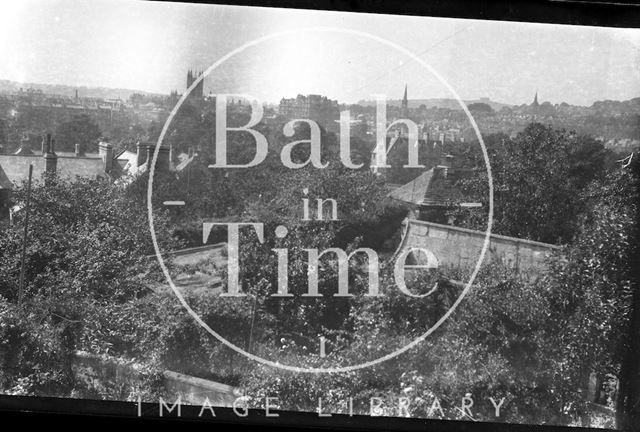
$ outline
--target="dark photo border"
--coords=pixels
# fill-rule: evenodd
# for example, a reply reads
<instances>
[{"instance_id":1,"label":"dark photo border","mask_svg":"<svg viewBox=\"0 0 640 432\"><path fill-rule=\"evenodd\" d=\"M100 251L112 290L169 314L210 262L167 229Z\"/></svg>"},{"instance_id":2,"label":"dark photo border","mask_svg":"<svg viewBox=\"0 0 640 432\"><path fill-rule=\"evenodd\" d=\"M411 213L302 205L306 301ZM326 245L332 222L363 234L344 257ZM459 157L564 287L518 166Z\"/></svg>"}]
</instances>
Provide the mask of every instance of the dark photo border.
<instances>
[{"instance_id":1,"label":"dark photo border","mask_svg":"<svg viewBox=\"0 0 640 432\"><path fill-rule=\"evenodd\" d=\"M200 407L183 406L180 419L173 414L160 418L158 414L158 404L142 403L142 416L137 416L137 403L129 402L65 399L0 395L0 420L7 428L11 424L21 428L41 423L48 428L78 426L84 429L96 426L109 428L126 427L134 428L166 426L170 428L214 428L232 426L236 430L263 430L372 431L536 431L564 431L597 430L587 428L441 420L337 415L323 419L312 413L278 411L280 418L266 418L263 410L250 410L246 418L238 418L230 408L215 408L216 417L198 418ZM345 12L408 15L486 20L509 21L608 27L640 27L640 3L616 1L530 0L525 1L493 0L407 0L403 1L383 0L226 0L228 1L185 2L230 5L325 10ZM640 338L636 338L636 344L628 354L628 365L635 366L627 370L628 385L640 392ZM632 334L640 335L640 317L632 317ZM637 268L634 293L640 297L639 276ZM640 430L640 426L629 423L628 430ZM640 419L640 399L635 409Z\"/></svg>"}]
</instances>

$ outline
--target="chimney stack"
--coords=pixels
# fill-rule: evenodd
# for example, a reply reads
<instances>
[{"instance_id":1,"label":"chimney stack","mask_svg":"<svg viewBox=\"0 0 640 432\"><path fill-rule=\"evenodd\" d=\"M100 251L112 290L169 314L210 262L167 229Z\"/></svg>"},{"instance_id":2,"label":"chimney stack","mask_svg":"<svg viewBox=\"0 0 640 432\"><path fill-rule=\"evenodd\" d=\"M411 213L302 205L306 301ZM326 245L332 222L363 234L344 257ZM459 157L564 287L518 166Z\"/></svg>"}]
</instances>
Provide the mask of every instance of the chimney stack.
<instances>
[{"instance_id":1,"label":"chimney stack","mask_svg":"<svg viewBox=\"0 0 640 432\"><path fill-rule=\"evenodd\" d=\"M447 176L452 170L452 161L454 157L450 154L444 153L441 156L441 160L439 165L436 167L436 171L440 172L441 173L443 177L448 177Z\"/></svg>"},{"instance_id":2,"label":"chimney stack","mask_svg":"<svg viewBox=\"0 0 640 432\"><path fill-rule=\"evenodd\" d=\"M137 166L140 166L147 162L149 148L148 150L148 145L139 141L137 144Z\"/></svg>"},{"instance_id":3,"label":"chimney stack","mask_svg":"<svg viewBox=\"0 0 640 432\"><path fill-rule=\"evenodd\" d=\"M445 166L446 168L450 168L452 167L452 163L454 156L450 154L443 154L441 157L441 165Z\"/></svg>"},{"instance_id":4,"label":"chimney stack","mask_svg":"<svg viewBox=\"0 0 640 432\"><path fill-rule=\"evenodd\" d=\"M171 151L170 147L162 146L159 149L155 167L155 171L163 171L167 172L170 171L171 159ZM156 148L150 148L150 152L154 151ZM150 161L152 159L153 153L150 153Z\"/></svg>"},{"instance_id":5,"label":"chimney stack","mask_svg":"<svg viewBox=\"0 0 640 432\"><path fill-rule=\"evenodd\" d=\"M45 172L48 174L55 174L57 169L57 156L55 152L55 139L51 138L51 134L47 134L46 139L44 152L43 156L45 160Z\"/></svg>"},{"instance_id":6,"label":"chimney stack","mask_svg":"<svg viewBox=\"0 0 640 432\"><path fill-rule=\"evenodd\" d=\"M76 143L75 146L75 157L83 157L85 156L82 145L78 143Z\"/></svg>"},{"instance_id":7,"label":"chimney stack","mask_svg":"<svg viewBox=\"0 0 640 432\"><path fill-rule=\"evenodd\" d=\"M138 166L147 163L147 170L150 170L150 165L153 160L153 156L156 149L154 143L145 143L139 142L137 145L137 160ZM155 166L155 171L169 171L171 164L171 147L161 146L159 150Z\"/></svg>"},{"instance_id":8,"label":"chimney stack","mask_svg":"<svg viewBox=\"0 0 640 432\"><path fill-rule=\"evenodd\" d=\"M110 143L106 142L99 142L99 154L104 164L104 170L106 173L110 173L112 169L113 165L113 160L114 156L113 147Z\"/></svg>"}]
</instances>

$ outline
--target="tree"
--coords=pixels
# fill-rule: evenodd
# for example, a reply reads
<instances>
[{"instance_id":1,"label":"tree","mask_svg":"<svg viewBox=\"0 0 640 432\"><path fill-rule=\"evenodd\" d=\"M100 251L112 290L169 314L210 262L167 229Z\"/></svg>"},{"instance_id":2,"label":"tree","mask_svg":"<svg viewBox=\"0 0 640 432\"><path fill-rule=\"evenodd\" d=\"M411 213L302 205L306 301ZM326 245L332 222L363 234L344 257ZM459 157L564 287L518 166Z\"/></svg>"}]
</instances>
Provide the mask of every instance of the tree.
<instances>
[{"instance_id":1,"label":"tree","mask_svg":"<svg viewBox=\"0 0 640 432\"><path fill-rule=\"evenodd\" d=\"M602 180L591 184L583 195L587 199L588 208L579 219L579 228L575 239L551 263L547 278L545 296L548 300L548 333L557 337L557 358L562 359L564 376L573 383L573 388L584 388L590 373L595 372L603 375L609 373L619 377L620 389L618 404L619 427L639 414L633 404L638 400L638 394L636 357L626 360L630 354L637 356L637 346L638 330L631 319L637 280L637 266L634 260L638 253L638 233L636 222L638 215L638 186L637 165L623 169L615 169Z\"/></svg>"},{"instance_id":2,"label":"tree","mask_svg":"<svg viewBox=\"0 0 640 432\"><path fill-rule=\"evenodd\" d=\"M491 106L485 103L477 102L479 103L473 103L468 105L468 109L474 114L479 113L490 114L494 113L494 111L491 107Z\"/></svg>"},{"instance_id":3,"label":"tree","mask_svg":"<svg viewBox=\"0 0 640 432\"><path fill-rule=\"evenodd\" d=\"M63 151L75 151L75 144L80 144L84 147L84 151L88 152L97 150L97 144L102 134L97 124L87 114L75 115L70 121L68 121L60 124L57 128L55 133L57 146L56 150Z\"/></svg>"},{"instance_id":4,"label":"tree","mask_svg":"<svg viewBox=\"0 0 640 432\"><path fill-rule=\"evenodd\" d=\"M0 323L1 333L0 354L1 370L6 371L0 378L0 386L29 394L59 394L72 385L70 357L77 348L94 349L105 346L104 341L94 337L106 321L115 318L101 313L107 306L126 303L144 295L148 290L143 280L162 280L158 270L150 270L146 256L153 253L146 217L146 207L126 198L123 189L106 180L77 178L74 182L47 175L46 182L36 181L32 188L28 243L26 251L24 296L22 302L18 293L24 210L17 211L14 226L0 230ZM165 250L175 245L164 213L158 210L155 218L160 247ZM24 209L25 188L21 187L15 191L14 204Z\"/></svg>"},{"instance_id":5,"label":"tree","mask_svg":"<svg viewBox=\"0 0 640 432\"><path fill-rule=\"evenodd\" d=\"M621 351L620 386L617 407L617 427L624 430L633 430L640 422L640 365L637 360L640 356L640 269L637 264L640 253L640 231L637 226L638 212L638 198L640 194L640 163L633 153L629 164L623 172L619 174L619 182L623 184L622 193L616 194L617 207L629 211L629 218L623 236L627 236L629 242L625 250L627 262L623 269L625 277L629 279L629 287L631 291L627 326L623 328L627 332L623 337L623 347Z\"/></svg>"},{"instance_id":6,"label":"tree","mask_svg":"<svg viewBox=\"0 0 640 432\"><path fill-rule=\"evenodd\" d=\"M500 135L489 136L485 139L491 164L494 193L494 212L493 229L494 233L550 243L568 243L577 231L577 218L585 209L585 201L581 195L588 184L603 175L607 154L602 143L591 138L580 136L533 122L513 139ZM481 157L467 157L479 170L473 177L461 179L458 184L469 199L481 201L484 205L484 209L488 209L488 179ZM460 209L453 212L459 220L467 221L469 229L486 229L486 216L478 218L478 211Z\"/></svg>"}]
</instances>

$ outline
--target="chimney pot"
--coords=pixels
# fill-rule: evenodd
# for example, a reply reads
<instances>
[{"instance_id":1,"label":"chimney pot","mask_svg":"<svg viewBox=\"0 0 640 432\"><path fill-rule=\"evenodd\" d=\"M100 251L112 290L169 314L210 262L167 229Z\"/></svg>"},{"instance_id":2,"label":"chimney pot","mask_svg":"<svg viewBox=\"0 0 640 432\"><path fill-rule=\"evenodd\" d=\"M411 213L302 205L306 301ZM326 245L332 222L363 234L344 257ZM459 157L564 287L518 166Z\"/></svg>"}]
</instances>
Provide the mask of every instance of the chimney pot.
<instances>
[{"instance_id":1,"label":"chimney pot","mask_svg":"<svg viewBox=\"0 0 640 432\"><path fill-rule=\"evenodd\" d=\"M113 165L113 157L114 159L113 147L110 143L106 142L99 142L99 154L104 164L104 170L106 173L110 173L112 169Z\"/></svg>"},{"instance_id":2,"label":"chimney pot","mask_svg":"<svg viewBox=\"0 0 640 432\"><path fill-rule=\"evenodd\" d=\"M76 143L75 146L75 156L77 157L81 157L85 156L82 145L78 143Z\"/></svg>"},{"instance_id":3,"label":"chimney pot","mask_svg":"<svg viewBox=\"0 0 640 432\"><path fill-rule=\"evenodd\" d=\"M47 134L45 147L45 151L43 155L45 162L45 172L49 174L55 174L57 170L57 156L55 152L55 139L51 138L51 134Z\"/></svg>"},{"instance_id":4,"label":"chimney pot","mask_svg":"<svg viewBox=\"0 0 640 432\"><path fill-rule=\"evenodd\" d=\"M140 141L137 144L137 166L141 166L142 165L147 161L148 157L148 146L144 143Z\"/></svg>"}]
</instances>

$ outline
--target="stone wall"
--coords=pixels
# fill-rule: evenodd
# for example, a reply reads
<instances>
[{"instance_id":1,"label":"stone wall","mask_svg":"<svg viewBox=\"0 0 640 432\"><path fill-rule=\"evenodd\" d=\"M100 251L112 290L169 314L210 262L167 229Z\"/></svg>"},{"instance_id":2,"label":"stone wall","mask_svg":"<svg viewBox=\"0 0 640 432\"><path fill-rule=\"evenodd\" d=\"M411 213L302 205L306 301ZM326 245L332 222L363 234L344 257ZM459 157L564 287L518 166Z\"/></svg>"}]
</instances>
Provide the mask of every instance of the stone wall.
<instances>
[{"instance_id":1,"label":"stone wall","mask_svg":"<svg viewBox=\"0 0 640 432\"><path fill-rule=\"evenodd\" d=\"M138 364L122 361L116 358L91 354L83 352L77 352L72 367L77 379L84 381L87 387L99 393L104 393L105 389L115 389L119 388L132 389L143 385L142 374L143 367ZM238 389L224 384L187 375L167 370L162 373L162 392L172 404L179 398L183 404L201 405L207 397L211 405L219 407L231 407L235 399L242 395Z\"/></svg>"},{"instance_id":2,"label":"stone wall","mask_svg":"<svg viewBox=\"0 0 640 432\"><path fill-rule=\"evenodd\" d=\"M405 221L404 234L401 246L402 250L411 247L418 247L425 248L433 252L438 260L440 267L450 267L470 271L475 267L485 240L485 232L429 222L410 219ZM528 240L492 234L483 264L498 261L521 272L536 272L545 267L545 258L558 248L558 246ZM419 265L425 263L426 258L424 254L419 253L414 256L416 261Z\"/></svg>"}]
</instances>

